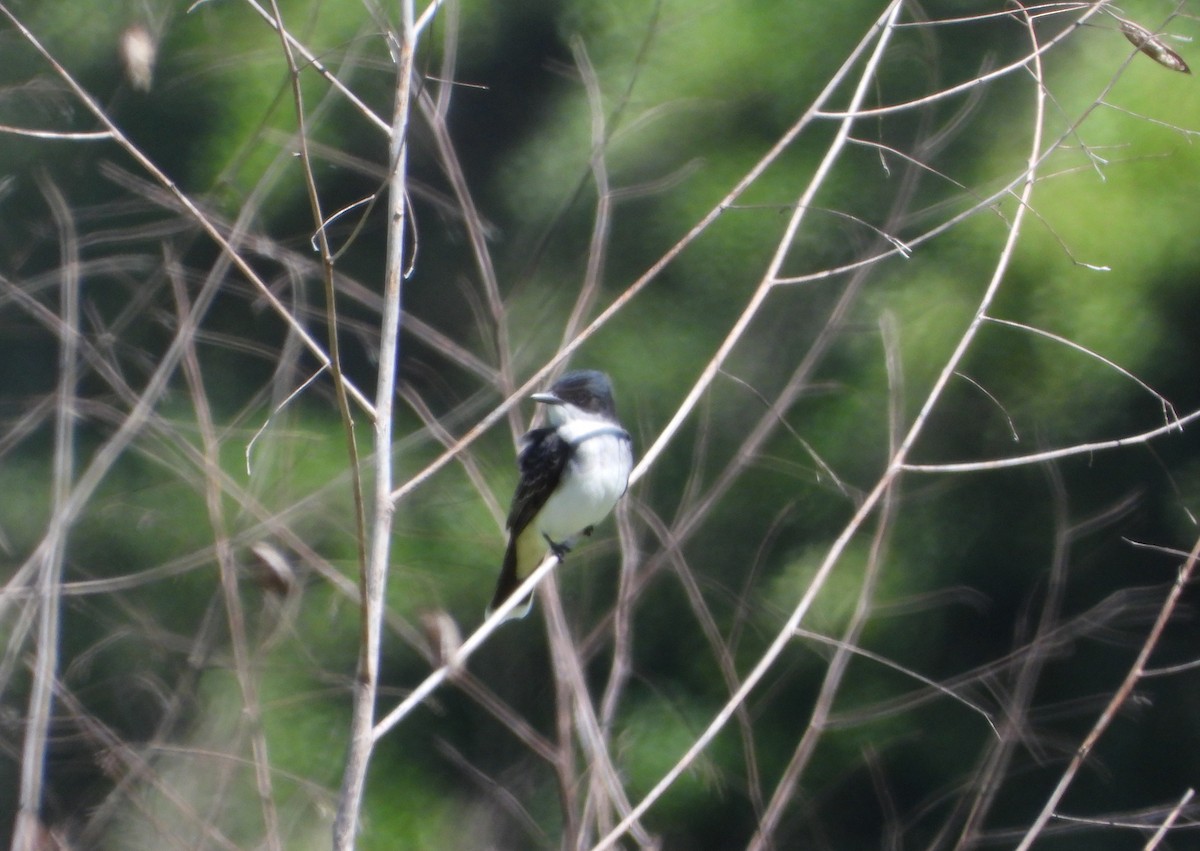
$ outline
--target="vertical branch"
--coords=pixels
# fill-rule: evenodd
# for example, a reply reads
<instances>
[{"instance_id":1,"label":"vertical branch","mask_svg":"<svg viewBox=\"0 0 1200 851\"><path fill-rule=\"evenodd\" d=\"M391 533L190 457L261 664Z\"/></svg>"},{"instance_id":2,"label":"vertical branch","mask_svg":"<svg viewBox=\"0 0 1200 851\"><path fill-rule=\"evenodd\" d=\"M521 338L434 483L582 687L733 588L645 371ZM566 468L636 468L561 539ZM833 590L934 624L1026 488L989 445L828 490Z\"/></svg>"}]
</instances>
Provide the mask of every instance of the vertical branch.
<instances>
[{"instance_id":1,"label":"vertical branch","mask_svg":"<svg viewBox=\"0 0 1200 851\"><path fill-rule=\"evenodd\" d=\"M618 578L618 594L613 616L614 643L610 671L600 705L599 721L606 742L610 739L617 709L626 684L632 673L632 615L635 585L634 576L640 561L641 554L638 548L631 515L630 498L619 501L615 512L621 555Z\"/></svg>"},{"instance_id":2,"label":"vertical branch","mask_svg":"<svg viewBox=\"0 0 1200 851\"><path fill-rule=\"evenodd\" d=\"M453 91L457 60L461 12L458 0L452 0L444 4L441 17L443 33L442 44L443 55L439 73L440 80L438 84L434 107L434 111L440 123L444 122L450 106L451 95Z\"/></svg>"},{"instance_id":3,"label":"vertical branch","mask_svg":"<svg viewBox=\"0 0 1200 851\"><path fill-rule=\"evenodd\" d=\"M585 678L578 646L572 638L555 584L551 575L544 583L540 601L545 607L548 638L553 658L556 686L565 707L563 714L570 714L587 763L589 787L584 809L584 818L578 820L578 847L587 848L592 834L590 822L594 819L601 829L608 829L612 823L611 811L615 809L622 817L629 817L631 806L607 747L596 716ZM642 847L654 847L655 841L635 819L631 825L631 832Z\"/></svg>"},{"instance_id":4,"label":"vertical branch","mask_svg":"<svg viewBox=\"0 0 1200 851\"><path fill-rule=\"evenodd\" d=\"M562 345L566 345L575 336L584 317L598 295L603 278L604 264L612 217L612 198L607 167L605 146L608 138L603 107L603 98L598 77L582 40L577 36L571 40L572 53L584 84L591 115L591 137L590 166L597 193L595 216L583 284L564 329Z\"/></svg>"},{"instance_id":5,"label":"vertical branch","mask_svg":"<svg viewBox=\"0 0 1200 851\"><path fill-rule=\"evenodd\" d=\"M354 697L350 749L334 828L335 848L353 847L366 769L370 752L369 732L372 725L381 614L382 588L385 584L387 551L383 556L383 574L378 579L378 593L373 582L373 565L368 563L365 501L355 427L341 363L336 293L333 271L334 264L309 153L305 113L298 68L276 0L271 0L274 21L288 63L298 122L297 136L306 188L316 231L322 266L331 369L337 402L345 433L355 512L355 528L359 567L360 623L360 654ZM375 425L387 420L389 439L374 457L390 471L390 424L393 394L386 395L386 409L375 408ZM387 364L391 359L383 359L380 371L381 382ZM386 342L386 330L381 333Z\"/></svg>"},{"instance_id":6,"label":"vertical branch","mask_svg":"<svg viewBox=\"0 0 1200 851\"><path fill-rule=\"evenodd\" d=\"M367 558L366 511L354 422L341 363L338 322L332 258L308 146L306 121L299 71L276 0L271 0L272 11L289 69L298 122L297 140L322 263L331 370L338 407L345 431L356 521L356 541L359 563L360 617L361 626L359 670L355 685L350 751L334 829L335 848L352 848L357 830L357 819L370 749L369 731L372 724L378 648L379 621L372 607L373 594L372 571ZM386 398L387 408L383 411L376 407L376 425L385 418L390 423L392 396L390 392ZM389 451L376 452L376 459L383 457L385 466L391 460Z\"/></svg>"},{"instance_id":7,"label":"vertical branch","mask_svg":"<svg viewBox=\"0 0 1200 851\"><path fill-rule=\"evenodd\" d=\"M539 586L538 595L544 610L554 689L556 742L554 767L563 819L560 847L564 849L577 849L582 835L577 800L578 783L572 726L575 687L569 662L575 660L573 654L575 650L566 627L555 577L551 572Z\"/></svg>"},{"instance_id":8,"label":"vertical branch","mask_svg":"<svg viewBox=\"0 0 1200 851\"><path fill-rule=\"evenodd\" d=\"M500 294L498 278L487 243L485 224L468 187L466 176L453 145L444 115L438 112L438 103L426 92L422 91L415 96L415 104L421 111L437 147L439 162L450 184L460 211L493 325L500 386L508 394L513 388L510 345L505 320L505 308ZM514 432L520 432L519 412L510 407L507 411Z\"/></svg>"},{"instance_id":9,"label":"vertical branch","mask_svg":"<svg viewBox=\"0 0 1200 851\"><path fill-rule=\"evenodd\" d=\"M297 139L305 184L316 231L326 302L326 320L329 343L329 357L337 404L346 434L347 451L355 511L357 544L360 576L366 573L366 557L365 552L366 532L365 509L358 450L353 417L349 401L348 386L342 367L333 269L334 261L330 249L318 190L316 185L308 143L308 131L299 72L291 44L284 34L286 32L277 2L270 0L288 67L297 117Z\"/></svg>"},{"instance_id":10,"label":"vertical branch","mask_svg":"<svg viewBox=\"0 0 1200 851\"><path fill-rule=\"evenodd\" d=\"M261 722L262 714L252 662L249 654L245 617L239 592L236 566L222 502L219 443L194 344L189 344L183 358L182 367L193 401L202 443L206 505L213 534L226 616L229 628L236 676L242 697L242 712L251 740L256 784L263 815L267 849L282 851L278 814L274 798L267 741ZM180 323L185 324L190 308L184 286L178 274L170 274Z\"/></svg>"},{"instance_id":11,"label":"vertical branch","mask_svg":"<svg viewBox=\"0 0 1200 851\"><path fill-rule=\"evenodd\" d=\"M38 613L36 657L22 755L19 806L12 848L17 851L35 848L39 827L38 817L44 784L45 751L55 683L58 667L61 584L67 534L73 518L66 509L74 473L74 446L75 392L78 379L79 277L78 247L73 219L65 199L55 185L46 177L39 182L57 223L61 246L62 279L60 300L63 328L60 338L58 367L59 381L56 393L52 485L52 514L45 547L39 548L43 555L35 596Z\"/></svg>"},{"instance_id":12,"label":"vertical branch","mask_svg":"<svg viewBox=\"0 0 1200 851\"><path fill-rule=\"evenodd\" d=\"M609 675L601 700L595 735L595 748L608 754L617 710L626 685L632 673L633 627L632 615L635 585L635 574L641 555L638 549L631 514L630 501L628 497L619 502L615 512L621 551L618 593L613 615L613 647ZM584 814L612 809L604 805L607 786L596 772L590 772ZM600 830L607 830L610 825L598 822ZM628 811L628 803L624 803L622 811Z\"/></svg>"},{"instance_id":13,"label":"vertical branch","mask_svg":"<svg viewBox=\"0 0 1200 851\"><path fill-rule=\"evenodd\" d=\"M414 7L412 0L403 0L401 31L390 36L390 46L396 67L396 93L389 151L388 242L380 336L380 357L375 400L374 486L371 504L372 522L366 565L362 583L363 603L362 655L355 687L348 756L334 828L335 851L348 851L354 847L367 769L373 745L374 704L378 688L378 665L393 513L392 493L392 436L402 288L406 259L405 238L407 227L407 132L412 94L411 85L415 50Z\"/></svg>"}]
</instances>

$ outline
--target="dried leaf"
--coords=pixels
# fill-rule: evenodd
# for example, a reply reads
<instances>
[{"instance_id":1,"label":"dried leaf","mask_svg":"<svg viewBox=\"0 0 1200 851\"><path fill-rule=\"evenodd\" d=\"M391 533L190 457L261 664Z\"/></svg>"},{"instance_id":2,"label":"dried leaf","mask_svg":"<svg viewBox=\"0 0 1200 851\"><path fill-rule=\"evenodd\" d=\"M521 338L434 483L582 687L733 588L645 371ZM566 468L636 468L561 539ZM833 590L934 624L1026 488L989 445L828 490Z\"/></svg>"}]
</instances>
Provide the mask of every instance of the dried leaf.
<instances>
[{"instance_id":1,"label":"dried leaf","mask_svg":"<svg viewBox=\"0 0 1200 851\"><path fill-rule=\"evenodd\" d=\"M260 541L253 544L250 549L257 558L253 573L255 579L264 590L284 597L296 587L296 574L282 553L269 543Z\"/></svg>"},{"instance_id":2,"label":"dried leaf","mask_svg":"<svg viewBox=\"0 0 1200 851\"><path fill-rule=\"evenodd\" d=\"M1119 27L1127 39L1140 51L1165 67L1179 72L1191 74L1190 68L1180 55L1166 45L1160 36L1137 24L1123 19L1118 19Z\"/></svg>"},{"instance_id":3,"label":"dried leaf","mask_svg":"<svg viewBox=\"0 0 1200 851\"><path fill-rule=\"evenodd\" d=\"M122 33L120 40L120 53L128 79L135 89L148 92L152 86L153 71L157 53L157 45L154 38L148 29L140 24L133 24Z\"/></svg>"},{"instance_id":4,"label":"dried leaf","mask_svg":"<svg viewBox=\"0 0 1200 851\"><path fill-rule=\"evenodd\" d=\"M430 645L437 663L442 665L450 664L462 643L461 632L457 624L449 614L443 610L424 611L420 615L420 621Z\"/></svg>"}]
</instances>

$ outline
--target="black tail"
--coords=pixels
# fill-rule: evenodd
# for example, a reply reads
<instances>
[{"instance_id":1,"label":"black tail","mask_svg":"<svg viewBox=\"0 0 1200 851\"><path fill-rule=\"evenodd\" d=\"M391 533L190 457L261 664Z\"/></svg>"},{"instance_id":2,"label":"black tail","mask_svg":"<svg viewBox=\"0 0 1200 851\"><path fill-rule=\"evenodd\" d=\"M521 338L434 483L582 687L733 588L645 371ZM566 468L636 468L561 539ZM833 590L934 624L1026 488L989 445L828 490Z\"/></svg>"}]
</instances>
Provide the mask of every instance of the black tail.
<instances>
[{"instance_id":1,"label":"black tail","mask_svg":"<svg viewBox=\"0 0 1200 851\"><path fill-rule=\"evenodd\" d=\"M500 574L492 601L485 613L487 617L507 600L519 586L523 580L518 574L517 568L516 535L509 538ZM510 614L509 618L523 618L528 612L533 602L529 599L514 609Z\"/></svg>"}]
</instances>

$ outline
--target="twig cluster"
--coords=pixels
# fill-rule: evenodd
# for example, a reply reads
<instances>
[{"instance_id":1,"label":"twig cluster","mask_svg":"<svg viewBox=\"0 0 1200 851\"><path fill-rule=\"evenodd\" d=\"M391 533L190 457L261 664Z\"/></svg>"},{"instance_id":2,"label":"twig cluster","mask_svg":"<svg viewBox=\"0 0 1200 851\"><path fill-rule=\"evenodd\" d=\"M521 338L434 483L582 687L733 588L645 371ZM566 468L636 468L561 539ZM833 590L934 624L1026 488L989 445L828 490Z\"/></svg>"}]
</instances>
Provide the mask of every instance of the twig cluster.
<instances>
[{"instance_id":1,"label":"twig cluster","mask_svg":"<svg viewBox=\"0 0 1200 851\"><path fill-rule=\"evenodd\" d=\"M50 433L48 518L20 555L0 598L7 648L0 665L6 704L27 666L18 745L8 749L21 770L13 849L93 842L135 820L157 835L199 835L206 846L289 848L308 820L280 788L299 788L344 851L370 826L372 785L381 750L445 703L462 701L489 717L552 777L560 814L551 828L518 783L494 776L448 735L436 735L433 749L532 845L578 849L663 846L655 815L672 790L710 770L728 727L741 746L741 772L714 781L743 795L753 824L739 840L753 850L784 847L803 821L818 756L841 729L862 729L923 706L948 704L979 728L972 774L911 814L899 812L877 749L863 748L892 842L917 824L930 847L974 847L1001 840L1025 848L1054 832L1095 827L1064 812L1062 801L1119 713L1129 705L1180 606L1200 548L1173 553L1180 570L1169 590L1120 591L1071 614L1065 600L1080 542L1133 510L1132 497L1076 522L1058 461L1150 446L1191 428L1200 410L1183 410L1118 360L1001 305L1029 231L1049 232L1073 265L1100 276L1107 266L1079 261L1039 210L1038 191L1081 164L1104 179L1112 164L1084 142L1084 121L1103 108L1139 56L1187 73L1166 28L1187 18L1184 5L1152 29L1101 1L1013 5L965 17L934 17L904 0L889 1L808 105L676 240L619 290L611 291L613 237L626 201L666 195L702 166L690 165L635 187L623 187L612 162L621 132L635 122L631 83L616 96L581 35L570 40L571 74L588 119L588 150L560 216L591 197L582 273L554 327L555 350L535 362L518 339L489 228L451 132L463 11L457 2L401 0L395 12L367 2L363 37L390 73L385 117L355 80L358 47L346 48L340 68L275 1L243 3L276 39L291 130L232 217L217 201L183 189L8 4L0 14L90 122L87 130L0 126L1 133L121 151L127 165L104 164L103 175L137 209L128 226L100 228L47 171L38 181L59 255L54 275L1 282L0 308L35 326L57 347L54 393L5 424L0 458L44 428ZM612 606L588 622L562 603L551 556L494 615L464 635L447 611L413 612L399 604L414 573L396 553L397 527L458 470L475 501L500 525L487 438L501 420L520 433L520 402L582 349L636 314L640 300L732 217L760 210L799 152L811 157L803 179L780 204L769 249L729 298L738 302L703 363L690 363L661 423L643 424L644 446L616 520L620 583ZM870 630L883 616L893 539L912 522L904 491L1015 468L1041 470L1055 510L1049 572L1006 657L942 676L871 644ZM1090 362L1162 412L1154 426L1012 454L937 461L924 454L958 389L983 395L1016 441L1023 430L971 365L992 332ZM1082 639L1135 628L1139 650L1025 826L997 828L993 819L1006 786L1040 750L1038 692L1055 660ZM203 540L144 570L103 573L72 565L71 543L119 469L143 456L199 498ZM660 688L638 665L638 625L653 617L647 602L666 584L679 592L714 699L651 783L630 779L637 746L623 724L639 690ZM803 586L767 598L765 568L796 509L788 500L754 506L766 530L739 546L744 589L732 591L696 570L691 548L743 498L736 489L754 469L775 465L818 486L845 514L823 544L810 551ZM892 312L863 305L909 262L983 218L1000 223L985 278L961 282L973 302L926 384L906 376L904 328ZM828 391L828 369L864 311L873 316L885 387L873 434L884 434L871 474L849 474L792 414L803 399ZM293 777L273 751L272 715L283 704L263 675L285 645L353 704L340 717L337 791L329 773ZM159 707L157 724L137 746L88 708L69 676L131 635L187 661L175 679L142 674ZM339 475L280 503L257 486L277 462L291 411L327 388L344 437ZM454 222L467 255L464 291L483 343L454 338L405 306L407 286L421 286L429 209ZM1023 161L1010 172L973 180L949 173L942 152L982 123L980 101L1002 84L1024 87ZM1002 20L1022 41L1005 57L982 57L968 78L914 87L893 85L895 56L930 45L944 30ZM507 649L519 634L496 631L514 604L536 588L549 658L539 671L554 713L524 712L477 661ZM70 726L104 766L111 792L57 840L46 819L48 758L59 726ZM356 166L378 187L365 198L335 203L320 176L326 163L351 161L320 142L328 113L347 109L386 145L386 159ZM1103 88L1078 108L1059 101L1050 63L1068 46L1108 29L1130 40ZM271 381L228 422L218 408L207 347L248 352L271 364ZM820 660L804 705L795 706L791 751L764 759L761 727L800 647ZM215 566L211 600L188 636L135 595ZM797 293L828 287L804 344L780 332L778 362L757 370L741 360ZM313 226L309 247L274 239L259 223L287 169L298 169ZM353 628L354 664L330 667L303 633L313 585ZM231 671L237 719L215 718L177 755L181 719L196 704L209 666ZM75 656L65 652L64 611L108 599L127 621L102 642ZM1143 831L1150 849L1195 820L1191 789L1177 789L1174 800L1106 823ZM825 209L840 177L867 154L887 176L878 210ZM450 408L438 402L442 379L406 381L406 340L471 378L480 391ZM278 325L283 343L226 336L210 318L229 294ZM388 249L377 288L346 273L342 261L380 215ZM905 686L863 709L845 696L865 666L899 677ZM90 308L85 281L105 275L136 282L114 315ZM219 812L232 807L245 769L261 833L248 841ZM832 219L852 247L824 265L805 251ZM387 671L390 645L421 656L428 675L398 682ZM713 426L712 400L732 388L740 402L732 437ZM665 502L666 470L692 440L696 469ZM421 183L412 148L418 135L445 183L441 192ZM630 78L642 72L666 11L656 4ZM342 545L328 549L313 539L327 505L346 507L330 524ZM121 352L149 327L168 336L151 357ZM252 578L274 589L269 617L247 603ZM835 595L847 600L847 616L829 629L816 610ZM356 352L369 351L374 391L354 381ZM218 766L204 779L177 769L191 759ZM101 427L88 452L79 452L81 424ZM148 91L162 78L143 67L134 87ZM230 446L249 468L247 476L227 466ZM234 744L222 754L202 750L225 734ZM902 143L888 122L918 128ZM201 1L190 14L231 14ZM772 454L785 439L801 461ZM304 282L319 283L319 304L310 304ZM154 248L144 253L113 248L128 241ZM770 628L749 609L771 606Z\"/></svg>"}]
</instances>

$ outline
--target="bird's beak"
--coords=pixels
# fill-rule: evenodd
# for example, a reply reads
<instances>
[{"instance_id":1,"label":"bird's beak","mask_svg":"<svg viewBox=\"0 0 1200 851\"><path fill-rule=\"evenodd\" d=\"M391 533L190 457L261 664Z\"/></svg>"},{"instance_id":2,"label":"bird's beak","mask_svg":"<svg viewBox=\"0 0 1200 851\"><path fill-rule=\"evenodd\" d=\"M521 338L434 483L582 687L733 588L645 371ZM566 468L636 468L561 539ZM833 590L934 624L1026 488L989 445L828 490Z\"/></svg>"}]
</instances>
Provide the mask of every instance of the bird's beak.
<instances>
[{"instance_id":1,"label":"bird's beak","mask_svg":"<svg viewBox=\"0 0 1200 851\"><path fill-rule=\"evenodd\" d=\"M530 398L537 402L550 405L559 405L563 404L563 400L558 397L554 394L550 392L532 394Z\"/></svg>"}]
</instances>

